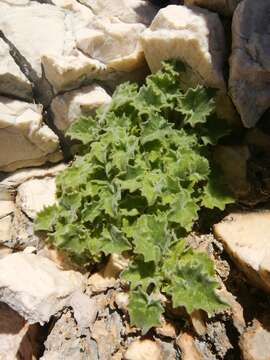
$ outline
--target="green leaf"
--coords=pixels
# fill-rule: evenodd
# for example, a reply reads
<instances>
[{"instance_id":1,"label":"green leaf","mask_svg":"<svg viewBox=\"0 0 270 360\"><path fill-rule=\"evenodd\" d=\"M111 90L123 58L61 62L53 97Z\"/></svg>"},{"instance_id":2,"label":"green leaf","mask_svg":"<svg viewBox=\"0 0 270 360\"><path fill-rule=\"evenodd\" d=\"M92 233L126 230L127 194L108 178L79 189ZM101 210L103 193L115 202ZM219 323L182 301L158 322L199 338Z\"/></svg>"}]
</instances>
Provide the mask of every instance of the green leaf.
<instances>
[{"instance_id":1,"label":"green leaf","mask_svg":"<svg viewBox=\"0 0 270 360\"><path fill-rule=\"evenodd\" d=\"M236 202L232 196L223 180L222 175L216 171L212 171L212 173L209 178L208 182L204 188L204 192L201 205L207 208L212 209L217 208L221 210L225 210L226 205Z\"/></svg>"},{"instance_id":2,"label":"green leaf","mask_svg":"<svg viewBox=\"0 0 270 360\"><path fill-rule=\"evenodd\" d=\"M135 223L127 228L126 231L127 236L133 239L134 247L134 253L143 255L145 262L149 262L153 261L157 264L160 260L163 252L165 252L168 247L170 243L171 238L167 228L167 223L165 218L160 216L148 215L143 215L139 217Z\"/></svg>"},{"instance_id":3,"label":"green leaf","mask_svg":"<svg viewBox=\"0 0 270 360\"><path fill-rule=\"evenodd\" d=\"M215 94L214 90L207 89L200 85L195 88L191 88L187 90L180 100L179 110L185 117L185 124L189 124L192 127L196 126L199 123L205 123L208 116L212 114L215 109L214 93Z\"/></svg>"},{"instance_id":4,"label":"green leaf","mask_svg":"<svg viewBox=\"0 0 270 360\"><path fill-rule=\"evenodd\" d=\"M96 139L99 131L97 124L97 123L94 118L88 117L82 117L79 121L72 123L68 130L67 129L66 135L70 136L72 140L78 140L82 142L83 144L87 144L91 142Z\"/></svg>"},{"instance_id":5,"label":"green leaf","mask_svg":"<svg viewBox=\"0 0 270 360\"><path fill-rule=\"evenodd\" d=\"M177 223L183 228L188 231L191 230L195 220L198 218L198 213L199 207L196 202L191 196L190 192L186 190L182 190L181 192L175 195L175 199L170 205L170 209L168 213L168 219L170 222Z\"/></svg>"},{"instance_id":6,"label":"green leaf","mask_svg":"<svg viewBox=\"0 0 270 360\"><path fill-rule=\"evenodd\" d=\"M215 279L215 272L213 263L206 253L195 252L191 249L182 256L175 267L175 273L171 275L170 279L171 283L165 287L165 291L172 296L173 307L184 306L189 314L197 309L201 309L205 311L210 315L217 311L223 310L228 306L217 296L216 291L218 285Z\"/></svg>"},{"instance_id":7,"label":"green leaf","mask_svg":"<svg viewBox=\"0 0 270 360\"><path fill-rule=\"evenodd\" d=\"M126 281L130 282L131 289L135 289L136 287L140 286L146 291L150 284L154 284L156 287L159 283L160 279L156 269L156 266L154 262L144 262L143 257L137 257L134 261L130 262L128 268L124 270L121 274L121 278Z\"/></svg>"},{"instance_id":8,"label":"green leaf","mask_svg":"<svg viewBox=\"0 0 270 360\"><path fill-rule=\"evenodd\" d=\"M120 254L124 251L131 249L131 245L127 239L123 234L116 226L112 225L108 228L105 228L102 233L102 239L101 237L102 246L102 250L106 255L114 253L118 253Z\"/></svg>"},{"instance_id":9,"label":"green leaf","mask_svg":"<svg viewBox=\"0 0 270 360\"><path fill-rule=\"evenodd\" d=\"M44 208L43 210L39 212L35 220L34 226L34 230L37 231L53 231L55 225L58 218L58 209L56 205L52 205L54 206L49 206Z\"/></svg>"},{"instance_id":10,"label":"green leaf","mask_svg":"<svg viewBox=\"0 0 270 360\"><path fill-rule=\"evenodd\" d=\"M161 320L161 316L164 310L159 300L155 300L148 295L143 290L139 288L139 289L132 292L129 299L129 303L128 307L129 311L131 325L133 325L142 329L142 334L145 334L153 327L160 325Z\"/></svg>"}]
</instances>

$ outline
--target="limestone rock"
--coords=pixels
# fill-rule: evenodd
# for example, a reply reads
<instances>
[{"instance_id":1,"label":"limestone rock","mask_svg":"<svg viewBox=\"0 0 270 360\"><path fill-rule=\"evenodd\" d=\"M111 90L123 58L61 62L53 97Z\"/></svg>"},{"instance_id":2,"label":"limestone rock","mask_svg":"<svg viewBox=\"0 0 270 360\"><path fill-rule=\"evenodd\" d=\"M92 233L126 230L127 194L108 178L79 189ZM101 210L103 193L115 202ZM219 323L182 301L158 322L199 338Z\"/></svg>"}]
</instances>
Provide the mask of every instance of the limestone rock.
<instances>
[{"instance_id":1,"label":"limestone rock","mask_svg":"<svg viewBox=\"0 0 270 360\"><path fill-rule=\"evenodd\" d=\"M131 344L124 355L124 359L127 360L162 360L162 354L160 346L154 341L146 339L147 340L137 340L131 343Z\"/></svg>"},{"instance_id":2,"label":"limestone rock","mask_svg":"<svg viewBox=\"0 0 270 360\"><path fill-rule=\"evenodd\" d=\"M49 321L50 317L69 304L70 296L76 291L81 289L83 285L83 279L81 274L73 271L61 271L53 262L46 258L41 257L34 254L20 253L15 253L5 257L0 260L0 299L16 311L27 320L30 324L38 322L43 323Z\"/></svg>"},{"instance_id":3,"label":"limestone rock","mask_svg":"<svg viewBox=\"0 0 270 360\"><path fill-rule=\"evenodd\" d=\"M51 177L39 179L32 179L25 182L18 187L17 191L16 204L29 218L34 219L39 211L40 211L45 207L52 205L56 203L56 187L55 178Z\"/></svg>"},{"instance_id":4,"label":"limestone rock","mask_svg":"<svg viewBox=\"0 0 270 360\"><path fill-rule=\"evenodd\" d=\"M230 59L230 68L229 91L233 101L241 117L244 126L249 127L254 126L263 114L270 106L270 55L268 43L269 43L270 3L266 0L257 1L247 0L243 0L239 5L234 13L232 27L232 53Z\"/></svg>"},{"instance_id":5,"label":"limestone rock","mask_svg":"<svg viewBox=\"0 0 270 360\"><path fill-rule=\"evenodd\" d=\"M261 325L259 321L254 320L252 326L247 329L242 336L239 344L242 352L243 360L268 360L270 357L270 334L269 330L265 328Z\"/></svg>"},{"instance_id":6,"label":"limestone rock","mask_svg":"<svg viewBox=\"0 0 270 360\"><path fill-rule=\"evenodd\" d=\"M225 84L223 76L223 72L225 41L223 28L218 15L207 10L196 7L189 8L184 6L171 5L160 10L154 19L149 29L144 32L141 37L142 46L149 66L153 73L160 69L162 61L174 58L186 62L197 76L199 81L209 86L216 88L225 88Z\"/></svg>"},{"instance_id":7,"label":"limestone rock","mask_svg":"<svg viewBox=\"0 0 270 360\"><path fill-rule=\"evenodd\" d=\"M269 228L270 224L270 211L262 211L260 212L238 213L230 214L221 222L214 226L214 235L223 243L225 248L236 264L241 270L245 272L247 276L252 282L268 291L270 291L270 242Z\"/></svg>"},{"instance_id":8,"label":"limestone rock","mask_svg":"<svg viewBox=\"0 0 270 360\"><path fill-rule=\"evenodd\" d=\"M9 247L9 248L18 250L22 250L29 246L33 246L39 249L39 248L43 246L43 242L35 233L33 227L33 223L20 209L16 208L13 214L13 216L10 234L9 240L3 242L4 245Z\"/></svg>"},{"instance_id":9,"label":"limestone rock","mask_svg":"<svg viewBox=\"0 0 270 360\"><path fill-rule=\"evenodd\" d=\"M95 341L91 339L91 335L90 331L86 329L83 331L77 326L75 321L70 311L67 311L54 323L51 329L47 339L45 342L45 350L44 355L40 358L43 360L85 360L89 359L93 360L97 360L101 359L98 355L97 345Z\"/></svg>"},{"instance_id":10,"label":"limestone rock","mask_svg":"<svg viewBox=\"0 0 270 360\"><path fill-rule=\"evenodd\" d=\"M158 9L148 1L144 0L81 0L81 3L86 5L92 10L95 15L106 17L110 17L113 16L126 23L141 23L146 25L150 24Z\"/></svg>"},{"instance_id":11,"label":"limestone rock","mask_svg":"<svg viewBox=\"0 0 270 360\"><path fill-rule=\"evenodd\" d=\"M0 219L8 215L9 215L14 212L15 206L13 201L9 200L2 200L2 202L0 198Z\"/></svg>"},{"instance_id":12,"label":"limestone rock","mask_svg":"<svg viewBox=\"0 0 270 360\"><path fill-rule=\"evenodd\" d=\"M14 60L10 54L9 50L9 46L0 38L0 93L4 95L9 95L28 100L32 98L32 89L31 84L26 77L21 71L19 67Z\"/></svg>"},{"instance_id":13,"label":"limestone rock","mask_svg":"<svg viewBox=\"0 0 270 360\"><path fill-rule=\"evenodd\" d=\"M0 219L0 244L4 245L10 242L11 241L12 225L13 219L12 215L8 215Z\"/></svg>"},{"instance_id":14,"label":"limestone rock","mask_svg":"<svg viewBox=\"0 0 270 360\"><path fill-rule=\"evenodd\" d=\"M22 101L9 99L5 97L0 97L0 171L4 171L8 172L13 171L19 168L43 164L47 161L58 161L61 157L58 151L59 143L58 138L50 128L42 123L42 107L35 104L30 104Z\"/></svg>"},{"instance_id":15,"label":"limestone rock","mask_svg":"<svg viewBox=\"0 0 270 360\"><path fill-rule=\"evenodd\" d=\"M22 169L18 170L11 174L5 177L0 183L0 200L6 200L12 202L15 198L15 194L18 187L23 183L31 179L36 178L42 178L55 176L58 173L66 168L67 164L61 163L54 166L49 166L51 167L46 166L39 168L34 168ZM1 209L1 204L0 207Z\"/></svg>"},{"instance_id":16,"label":"limestone rock","mask_svg":"<svg viewBox=\"0 0 270 360\"><path fill-rule=\"evenodd\" d=\"M200 6L204 8L206 8L212 11L217 12L223 15L228 15L228 16L232 15L237 6L240 2L242 0L185 0L185 5Z\"/></svg>"},{"instance_id":17,"label":"limestone rock","mask_svg":"<svg viewBox=\"0 0 270 360\"><path fill-rule=\"evenodd\" d=\"M54 122L57 128L64 131L76 120L82 115L94 115L95 110L100 106L106 104L110 102L111 98L103 88L97 84L93 84L93 85L81 88L78 90L71 91L64 94L56 96L53 100L51 106L52 111L54 116Z\"/></svg>"},{"instance_id":18,"label":"limestone rock","mask_svg":"<svg viewBox=\"0 0 270 360\"><path fill-rule=\"evenodd\" d=\"M37 359L39 350L37 335L38 335L38 327L36 324L31 326L17 313L4 303L0 303L0 360L23 359Z\"/></svg>"}]
</instances>

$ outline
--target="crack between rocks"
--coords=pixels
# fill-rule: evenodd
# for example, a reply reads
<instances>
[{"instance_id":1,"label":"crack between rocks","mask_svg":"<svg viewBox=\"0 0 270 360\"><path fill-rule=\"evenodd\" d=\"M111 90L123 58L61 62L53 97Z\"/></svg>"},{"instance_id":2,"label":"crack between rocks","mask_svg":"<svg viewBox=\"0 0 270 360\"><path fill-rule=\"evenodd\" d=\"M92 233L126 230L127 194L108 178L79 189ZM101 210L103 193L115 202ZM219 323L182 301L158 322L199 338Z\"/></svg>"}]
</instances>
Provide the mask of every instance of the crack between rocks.
<instances>
[{"instance_id":1,"label":"crack between rocks","mask_svg":"<svg viewBox=\"0 0 270 360\"><path fill-rule=\"evenodd\" d=\"M10 50L10 54L21 71L27 78L31 82L33 94L34 103L41 104L43 107L43 120L46 125L58 136L61 150L63 151L64 161L68 162L71 158L70 150L67 141L64 136L62 132L55 126L52 112L49 110L49 106L53 97L53 90L51 85L44 75L44 70L42 66L42 77L40 78L29 62L20 52L12 42L6 37L4 33L0 29L0 38L8 45ZM40 2L44 0L40 0L36 2Z\"/></svg>"}]
</instances>

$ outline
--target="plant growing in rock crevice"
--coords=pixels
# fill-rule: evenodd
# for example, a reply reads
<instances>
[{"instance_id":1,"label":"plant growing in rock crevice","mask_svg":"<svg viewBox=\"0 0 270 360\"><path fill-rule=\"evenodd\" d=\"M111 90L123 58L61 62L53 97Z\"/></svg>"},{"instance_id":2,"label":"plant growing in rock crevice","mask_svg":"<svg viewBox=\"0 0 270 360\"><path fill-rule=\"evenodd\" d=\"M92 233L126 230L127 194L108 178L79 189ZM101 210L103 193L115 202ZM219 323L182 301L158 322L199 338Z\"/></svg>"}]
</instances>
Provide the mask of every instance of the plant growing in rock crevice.
<instances>
[{"instance_id":1,"label":"plant growing in rock crevice","mask_svg":"<svg viewBox=\"0 0 270 360\"><path fill-rule=\"evenodd\" d=\"M171 299L174 307L184 306L188 312L201 308L209 313L225 306L215 293L216 283L213 263L205 253L198 252L186 246L184 238L192 229L202 207L224 209L226 204L233 201L226 192L212 164L210 148L227 132L215 114L214 91L200 86L184 90L181 86L181 77L184 71L184 64L168 62L157 74L147 77L145 85L139 88L134 84L121 84L115 92L111 103L99 109L95 117L82 118L71 126L68 132L71 138L82 142L79 153L72 165L62 172L57 179L58 204L44 209L36 219L36 230L47 231L50 240L58 247L67 251L81 262L98 262L104 254L129 252L130 260L129 266L120 275L130 283L129 311L131 323L141 327L144 333L157 324L164 309L156 295L161 291Z\"/></svg>"}]
</instances>

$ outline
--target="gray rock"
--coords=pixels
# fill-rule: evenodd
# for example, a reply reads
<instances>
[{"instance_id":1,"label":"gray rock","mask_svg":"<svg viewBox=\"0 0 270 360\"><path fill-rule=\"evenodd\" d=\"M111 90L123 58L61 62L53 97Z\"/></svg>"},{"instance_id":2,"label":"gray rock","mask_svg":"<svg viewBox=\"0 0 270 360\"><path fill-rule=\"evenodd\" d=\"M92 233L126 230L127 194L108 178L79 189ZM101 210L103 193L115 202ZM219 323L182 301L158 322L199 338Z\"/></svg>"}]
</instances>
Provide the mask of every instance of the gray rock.
<instances>
[{"instance_id":1,"label":"gray rock","mask_svg":"<svg viewBox=\"0 0 270 360\"><path fill-rule=\"evenodd\" d=\"M52 327L48 337L45 343L45 352L41 359L45 360L100 360L98 353L96 342L91 337L90 330L88 329L81 330L77 325L70 311L67 311L62 314L60 318L56 320Z\"/></svg>"},{"instance_id":2,"label":"gray rock","mask_svg":"<svg viewBox=\"0 0 270 360\"><path fill-rule=\"evenodd\" d=\"M270 15L270 4L268 0L252 1L254 0L243 0L238 6L234 13L232 27L232 53L230 59L230 68L229 91L233 101L241 117L244 126L251 127L255 125L263 114L270 106L270 58L269 45L270 37L269 33Z\"/></svg>"}]
</instances>

